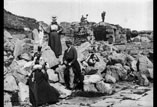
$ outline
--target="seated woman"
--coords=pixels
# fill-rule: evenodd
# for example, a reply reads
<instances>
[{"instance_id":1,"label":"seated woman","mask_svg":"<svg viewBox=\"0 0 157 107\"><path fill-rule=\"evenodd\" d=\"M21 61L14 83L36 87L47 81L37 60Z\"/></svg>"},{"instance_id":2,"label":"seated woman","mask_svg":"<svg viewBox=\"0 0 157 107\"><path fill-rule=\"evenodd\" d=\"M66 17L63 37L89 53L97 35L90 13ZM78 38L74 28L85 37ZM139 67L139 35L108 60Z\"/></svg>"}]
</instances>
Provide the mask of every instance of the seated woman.
<instances>
[{"instance_id":1,"label":"seated woman","mask_svg":"<svg viewBox=\"0 0 157 107\"><path fill-rule=\"evenodd\" d=\"M94 67L96 62L100 61L99 60L97 56L93 53L86 59L86 63L87 62L89 66L93 66Z\"/></svg>"},{"instance_id":2,"label":"seated woman","mask_svg":"<svg viewBox=\"0 0 157 107\"><path fill-rule=\"evenodd\" d=\"M30 101L33 107L37 107L43 105L50 104L54 104L54 103L58 102L58 100L60 95L59 93L54 87L50 86L49 82L48 81L48 75L46 71L46 70L48 67L47 63L42 59L40 51L40 47L38 47L39 50L36 54L35 52L34 59L35 63L34 63L31 75L30 75L28 80L29 90Z\"/></svg>"},{"instance_id":3,"label":"seated woman","mask_svg":"<svg viewBox=\"0 0 157 107\"><path fill-rule=\"evenodd\" d=\"M71 41L66 41L66 44L68 48L69 49L65 50L63 58L63 62L66 66L66 68L64 72L64 78L66 86L68 89L75 88L83 90L83 77L81 73L81 69L77 59L77 52L74 46L73 46ZM69 83L71 79L70 75L70 71L69 71L72 67L72 70L74 74L74 85L77 85L74 87L70 87L70 83Z\"/></svg>"},{"instance_id":4,"label":"seated woman","mask_svg":"<svg viewBox=\"0 0 157 107\"><path fill-rule=\"evenodd\" d=\"M84 74L85 75L91 75L96 73L97 71L98 70L94 68L94 67L97 61L98 63L99 61L99 57L98 59L97 55L92 52L87 56L87 58L85 60L81 61L81 62L84 68L85 67L84 69L83 67Z\"/></svg>"}]
</instances>

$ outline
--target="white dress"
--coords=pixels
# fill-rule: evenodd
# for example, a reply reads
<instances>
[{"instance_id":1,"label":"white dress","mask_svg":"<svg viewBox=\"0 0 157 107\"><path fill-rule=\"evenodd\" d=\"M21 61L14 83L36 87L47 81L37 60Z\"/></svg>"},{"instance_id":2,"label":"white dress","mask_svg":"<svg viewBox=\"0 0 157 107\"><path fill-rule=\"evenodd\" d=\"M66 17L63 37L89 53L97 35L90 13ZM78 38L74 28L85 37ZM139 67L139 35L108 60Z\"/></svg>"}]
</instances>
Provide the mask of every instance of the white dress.
<instances>
[{"instance_id":1,"label":"white dress","mask_svg":"<svg viewBox=\"0 0 157 107\"><path fill-rule=\"evenodd\" d=\"M44 34L43 29L41 32L40 30L38 35L39 39L39 44L42 45L43 41Z\"/></svg>"}]
</instances>

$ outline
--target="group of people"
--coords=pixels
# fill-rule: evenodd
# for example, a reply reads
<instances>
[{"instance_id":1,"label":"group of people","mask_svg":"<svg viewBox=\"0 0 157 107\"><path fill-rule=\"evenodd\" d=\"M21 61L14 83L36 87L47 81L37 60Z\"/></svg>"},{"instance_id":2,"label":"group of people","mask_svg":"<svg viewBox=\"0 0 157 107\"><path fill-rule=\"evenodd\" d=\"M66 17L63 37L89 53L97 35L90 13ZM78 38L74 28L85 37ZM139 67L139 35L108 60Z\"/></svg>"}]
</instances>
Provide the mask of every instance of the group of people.
<instances>
[{"instance_id":1,"label":"group of people","mask_svg":"<svg viewBox=\"0 0 157 107\"><path fill-rule=\"evenodd\" d=\"M39 24L38 35L39 38L38 45L39 43L38 47L37 52L35 52L33 57L32 60L32 71L29 76L27 84L29 85L30 101L32 103L33 107L37 107L41 105L53 104L54 103L58 102L59 97L60 95L58 91L54 87L49 84L48 74L47 73L47 69L50 69L48 63L41 57L42 55L42 46L44 37L43 35L47 34L48 36L48 45L52 50L57 58L59 58L62 54L61 35L63 29L57 22L57 17L55 16L52 17L52 21L51 23L46 30L43 27L41 23ZM68 41L65 41L67 48L64 53L63 58L62 65L63 63L66 67L66 69L64 71L64 80L66 88L72 90L78 89L83 91L83 83L84 77L82 73L81 72L81 68L77 59L77 51L73 44L71 40L66 40ZM97 56L94 55L94 53L91 53L85 61L82 62L86 63L85 62L91 67L95 65L95 64L98 60ZM74 78L73 82L74 86L72 88L70 82L70 75L71 69L74 75Z\"/></svg>"},{"instance_id":2,"label":"group of people","mask_svg":"<svg viewBox=\"0 0 157 107\"><path fill-rule=\"evenodd\" d=\"M60 94L59 93L54 87L49 84L48 74L47 73L47 69L50 69L48 64L42 57L42 51L43 36L45 33L48 34L48 44L53 51L56 57L59 58L60 55L62 55L62 47L60 37L62 35L60 35L63 29L57 22L56 19L56 17L52 17L52 22L50 26L49 26L47 30L44 30L41 24L39 24L39 36L38 47L37 52L35 52L31 62L32 62L32 70L30 74L27 76L29 76L27 84L28 84L29 88L30 97L30 101L33 107L37 107L41 105L53 104L54 103L58 102ZM67 39L66 44L67 48L64 53L63 58L63 64L66 65L66 68L64 72L64 76L65 84L66 88L72 90L72 89L76 89L83 90L83 77L81 74L81 69L79 64L77 60L77 51L73 45L72 46L72 41L68 40ZM71 67L74 74L74 79L73 83L75 84L75 87L71 88L70 85L70 71Z\"/></svg>"}]
</instances>

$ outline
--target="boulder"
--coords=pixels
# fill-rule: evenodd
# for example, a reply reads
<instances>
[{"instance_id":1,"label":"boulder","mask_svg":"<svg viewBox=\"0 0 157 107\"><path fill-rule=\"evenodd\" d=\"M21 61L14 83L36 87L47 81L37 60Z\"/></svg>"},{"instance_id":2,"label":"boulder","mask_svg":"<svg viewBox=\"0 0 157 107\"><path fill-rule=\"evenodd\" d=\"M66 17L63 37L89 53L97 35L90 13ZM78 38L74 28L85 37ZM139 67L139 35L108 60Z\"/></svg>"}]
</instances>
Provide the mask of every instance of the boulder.
<instances>
[{"instance_id":1,"label":"boulder","mask_svg":"<svg viewBox=\"0 0 157 107\"><path fill-rule=\"evenodd\" d=\"M17 38L17 39L21 40L27 37L26 36L25 34L15 34L17 35L13 35L12 34L13 38Z\"/></svg>"},{"instance_id":2,"label":"boulder","mask_svg":"<svg viewBox=\"0 0 157 107\"><path fill-rule=\"evenodd\" d=\"M16 44L15 45L14 54L13 52L15 59L20 55L23 53L23 48L24 42L21 40L17 40Z\"/></svg>"},{"instance_id":3,"label":"boulder","mask_svg":"<svg viewBox=\"0 0 157 107\"><path fill-rule=\"evenodd\" d=\"M99 69L95 69L95 68L96 67L88 66L83 70L85 70L84 75L89 75L96 74L98 70Z\"/></svg>"},{"instance_id":4,"label":"boulder","mask_svg":"<svg viewBox=\"0 0 157 107\"><path fill-rule=\"evenodd\" d=\"M122 65L118 63L119 64L111 65L107 66L106 70L106 74L108 74L112 76L116 79L116 81L122 80L126 80L127 76L127 72L123 67Z\"/></svg>"},{"instance_id":5,"label":"boulder","mask_svg":"<svg viewBox=\"0 0 157 107\"><path fill-rule=\"evenodd\" d=\"M23 46L23 53L33 53L34 47L32 43L27 43L25 42Z\"/></svg>"},{"instance_id":6,"label":"boulder","mask_svg":"<svg viewBox=\"0 0 157 107\"><path fill-rule=\"evenodd\" d=\"M18 90L18 88L15 78L11 75L10 75L6 76L6 78L4 80L4 90L13 92Z\"/></svg>"},{"instance_id":7,"label":"boulder","mask_svg":"<svg viewBox=\"0 0 157 107\"><path fill-rule=\"evenodd\" d=\"M149 51L148 56L148 57L153 64L153 54L155 54L151 51Z\"/></svg>"},{"instance_id":8,"label":"boulder","mask_svg":"<svg viewBox=\"0 0 157 107\"><path fill-rule=\"evenodd\" d=\"M4 70L4 74L5 76L8 72L6 67L4 66L3 72Z\"/></svg>"},{"instance_id":9,"label":"boulder","mask_svg":"<svg viewBox=\"0 0 157 107\"><path fill-rule=\"evenodd\" d=\"M4 103L4 107L12 107L11 99L11 95L7 93L4 93L4 101L3 99Z\"/></svg>"},{"instance_id":10,"label":"boulder","mask_svg":"<svg viewBox=\"0 0 157 107\"><path fill-rule=\"evenodd\" d=\"M59 78L59 82L62 83L64 83L64 71L66 67L65 65L59 65L58 68L57 67L55 71L58 73Z\"/></svg>"},{"instance_id":11,"label":"boulder","mask_svg":"<svg viewBox=\"0 0 157 107\"><path fill-rule=\"evenodd\" d=\"M141 42L140 38L137 37L133 39L132 42Z\"/></svg>"},{"instance_id":12,"label":"boulder","mask_svg":"<svg viewBox=\"0 0 157 107\"><path fill-rule=\"evenodd\" d=\"M78 52L78 59L79 61L83 60L84 56L85 57L83 53L85 50L89 50L91 45L89 42L86 42L82 44L77 48Z\"/></svg>"},{"instance_id":13,"label":"boulder","mask_svg":"<svg viewBox=\"0 0 157 107\"><path fill-rule=\"evenodd\" d=\"M92 83L96 83L104 79L98 74L94 74L92 75L85 75L84 77L84 81L82 81L86 84Z\"/></svg>"},{"instance_id":14,"label":"boulder","mask_svg":"<svg viewBox=\"0 0 157 107\"><path fill-rule=\"evenodd\" d=\"M18 71L19 72L15 71L14 70L13 75L16 79L18 82L22 82L22 83L26 84L27 82L28 77L22 73L21 73ZM24 72L25 72L25 71L24 70Z\"/></svg>"},{"instance_id":15,"label":"boulder","mask_svg":"<svg viewBox=\"0 0 157 107\"><path fill-rule=\"evenodd\" d=\"M4 43L4 50L9 51L14 51L14 44L9 41L8 41Z\"/></svg>"},{"instance_id":16,"label":"boulder","mask_svg":"<svg viewBox=\"0 0 157 107\"><path fill-rule=\"evenodd\" d=\"M5 57L7 54L5 50L3 54Z\"/></svg>"},{"instance_id":17,"label":"boulder","mask_svg":"<svg viewBox=\"0 0 157 107\"><path fill-rule=\"evenodd\" d=\"M141 37L141 42L149 42L152 41L147 38L149 37Z\"/></svg>"},{"instance_id":18,"label":"boulder","mask_svg":"<svg viewBox=\"0 0 157 107\"><path fill-rule=\"evenodd\" d=\"M149 40L152 41L153 41L153 31L148 37Z\"/></svg>"},{"instance_id":19,"label":"boulder","mask_svg":"<svg viewBox=\"0 0 157 107\"><path fill-rule=\"evenodd\" d=\"M153 68L148 68L148 71L150 76L149 76L152 80L154 76L153 74L155 74L153 72Z\"/></svg>"},{"instance_id":20,"label":"boulder","mask_svg":"<svg viewBox=\"0 0 157 107\"><path fill-rule=\"evenodd\" d=\"M11 34L6 30L4 30L4 38L8 39L12 39L13 38Z\"/></svg>"},{"instance_id":21,"label":"boulder","mask_svg":"<svg viewBox=\"0 0 157 107\"><path fill-rule=\"evenodd\" d=\"M7 62L9 59L7 56L4 56L4 62Z\"/></svg>"},{"instance_id":22,"label":"boulder","mask_svg":"<svg viewBox=\"0 0 157 107\"><path fill-rule=\"evenodd\" d=\"M27 53L24 53L20 55L20 59L22 60L22 59L27 61L31 61L32 60L32 56L31 55Z\"/></svg>"},{"instance_id":23,"label":"boulder","mask_svg":"<svg viewBox=\"0 0 157 107\"><path fill-rule=\"evenodd\" d=\"M29 39L25 39L21 40L17 40L16 45L15 43L14 55L15 59L20 55L24 53L32 53L34 48L32 41Z\"/></svg>"},{"instance_id":24,"label":"boulder","mask_svg":"<svg viewBox=\"0 0 157 107\"><path fill-rule=\"evenodd\" d=\"M31 32L33 32L33 37L35 42L38 42L39 40L38 31L39 30L35 29Z\"/></svg>"},{"instance_id":25,"label":"boulder","mask_svg":"<svg viewBox=\"0 0 157 107\"><path fill-rule=\"evenodd\" d=\"M138 60L135 60L131 62L131 68L135 71L137 71L137 65L136 67L137 61Z\"/></svg>"},{"instance_id":26,"label":"boulder","mask_svg":"<svg viewBox=\"0 0 157 107\"><path fill-rule=\"evenodd\" d=\"M87 83L89 84L84 84L84 91L87 92L98 92L95 86L95 84L93 84Z\"/></svg>"},{"instance_id":27,"label":"boulder","mask_svg":"<svg viewBox=\"0 0 157 107\"><path fill-rule=\"evenodd\" d=\"M21 105L25 104L29 104L29 87L23 83L21 82L18 83L19 89L19 93L18 94L19 96L19 100Z\"/></svg>"},{"instance_id":28,"label":"boulder","mask_svg":"<svg viewBox=\"0 0 157 107\"><path fill-rule=\"evenodd\" d=\"M139 56L137 64L138 70L141 72L145 72L149 69L147 68L153 68L153 63L146 57L148 56L140 55Z\"/></svg>"},{"instance_id":29,"label":"boulder","mask_svg":"<svg viewBox=\"0 0 157 107\"><path fill-rule=\"evenodd\" d=\"M125 64L125 61L126 55L125 55L121 53L119 53L113 52L112 55L111 55L107 58L109 58L109 63L111 63L111 65L115 65L113 64L119 63L123 65Z\"/></svg>"},{"instance_id":30,"label":"boulder","mask_svg":"<svg viewBox=\"0 0 157 107\"><path fill-rule=\"evenodd\" d=\"M20 67L16 61L13 61L11 65L10 66L10 70L12 73L12 74L18 82L23 82L25 84L27 81L28 76L27 78L28 72L22 67Z\"/></svg>"},{"instance_id":31,"label":"boulder","mask_svg":"<svg viewBox=\"0 0 157 107\"><path fill-rule=\"evenodd\" d=\"M147 75L141 74L141 78L142 76L141 80L143 81L140 81L140 85L147 86L149 85L149 81L147 77L145 76Z\"/></svg>"},{"instance_id":32,"label":"boulder","mask_svg":"<svg viewBox=\"0 0 157 107\"><path fill-rule=\"evenodd\" d=\"M99 62L96 62L95 67L94 65L95 69L98 69L98 71L96 72L100 73L105 70L106 66L106 62L105 62L103 57L101 56L99 55L101 54L96 54L99 60Z\"/></svg>"},{"instance_id":33,"label":"boulder","mask_svg":"<svg viewBox=\"0 0 157 107\"><path fill-rule=\"evenodd\" d=\"M24 60L19 60L15 62L17 62L17 63L20 67L24 67L24 65L28 62Z\"/></svg>"},{"instance_id":34,"label":"boulder","mask_svg":"<svg viewBox=\"0 0 157 107\"><path fill-rule=\"evenodd\" d=\"M140 50L132 49L128 51L130 52L129 53L132 57L134 55L138 55L139 51Z\"/></svg>"},{"instance_id":35,"label":"boulder","mask_svg":"<svg viewBox=\"0 0 157 107\"><path fill-rule=\"evenodd\" d=\"M101 93L112 94L112 88L110 84L106 83L103 82L105 81L100 81L96 83L96 87L99 93L100 92Z\"/></svg>"},{"instance_id":36,"label":"boulder","mask_svg":"<svg viewBox=\"0 0 157 107\"><path fill-rule=\"evenodd\" d=\"M104 78L105 78L105 82L112 83L116 83L116 79L112 76L108 74L106 74Z\"/></svg>"},{"instance_id":37,"label":"boulder","mask_svg":"<svg viewBox=\"0 0 157 107\"><path fill-rule=\"evenodd\" d=\"M58 73L57 75L53 69L47 69L47 71L48 77L50 82L55 82L59 81L58 77Z\"/></svg>"},{"instance_id":38,"label":"boulder","mask_svg":"<svg viewBox=\"0 0 157 107\"><path fill-rule=\"evenodd\" d=\"M41 57L48 63L50 68L55 66L59 64L59 61L56 57L54 53L48 45L47 47L43 48L42 49L42 56Z\"/></svg>"},{"instance_id":39,"label":"boulder","mask_svg":"<svg viewBox=\"0 0 157 107\"><path fill-rule=\"evenodd\" d=\"M58 90L60 94L60 98L65 98L71 95L72 93L72 91L65 88L66 87L59 83L51 83L49 84Z\"/></svg>"}]
</instances>

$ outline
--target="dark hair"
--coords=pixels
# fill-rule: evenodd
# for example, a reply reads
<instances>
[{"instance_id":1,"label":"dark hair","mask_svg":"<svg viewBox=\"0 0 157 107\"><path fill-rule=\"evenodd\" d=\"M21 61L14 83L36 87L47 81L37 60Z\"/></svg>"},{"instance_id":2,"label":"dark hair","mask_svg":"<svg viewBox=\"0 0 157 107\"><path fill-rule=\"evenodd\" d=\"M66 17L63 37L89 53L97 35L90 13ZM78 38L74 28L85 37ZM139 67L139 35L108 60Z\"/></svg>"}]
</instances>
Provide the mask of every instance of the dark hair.
<instances>
[{"instance_id":1,"label":"dark hair","mask_svg":"<svg viewBox=\"0 0 157 107\"><path fill-rule=\"evenodd\" d=\"M37 57L36 62L35 60L35 64L39 64L39 60L41 56L41 54L39 53L35 53L34 58Z\"/></svg>"},{"instance_id":2,"label":"dark hair","mask_svg":"<svg viewBox=\"0 0 157 107\"><path fill-rule=\"evenodd\" d=\"M94 55L96 54L92 53L90 57L90 58L94 58Z\"/></svg>"},{"instance_id":3,"label":"dark hair","mask_svg":"<svg viewBox=\"0 0 157 107\"><path fill-rule=\"evenodd\" d=\"M38 46L38 52L41 52L42 46Z\"/></svg>"},{"instance_id":4,"label":"dark hair","mask_svg":"<svg viewBox=\"0 0 157 107\"><path fill-rule=\"evenodd\" d=\"M71 44L73 43L69 40L64 42L67 44Z\"/></svg>"}]
</instances>

